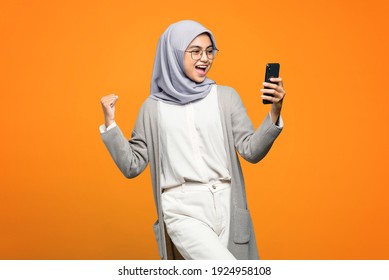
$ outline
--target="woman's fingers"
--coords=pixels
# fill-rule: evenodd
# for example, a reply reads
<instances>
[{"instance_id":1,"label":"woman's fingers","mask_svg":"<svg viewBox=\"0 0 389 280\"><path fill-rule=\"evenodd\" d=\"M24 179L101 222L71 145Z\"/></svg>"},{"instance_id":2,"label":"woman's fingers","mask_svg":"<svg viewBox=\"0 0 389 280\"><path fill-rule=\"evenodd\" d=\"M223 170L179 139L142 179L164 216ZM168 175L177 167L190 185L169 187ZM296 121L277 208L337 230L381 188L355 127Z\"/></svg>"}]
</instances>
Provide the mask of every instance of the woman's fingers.
<instances>
[{"instance_id":1,"label":"woman's fingers","mask_svg":"<svg viewBox=\"0 0 389 280\"><path fill-rule=\"evenodd\" d=\"M282 78L278 77L278 78L273 77L271 78L270 79L271 82L275 82L280 83L281 82L282 84Z\"/></svg>"},{"instance_id":2,"label":"woman's fingers","mask_svg":"<svg viewBox=\"0 0 389 280\"><path fill-rule=\"evenodd\" d=\"M271 96L266 95L262 95L261 97L266 100L270 101L273 103L278 102L283 99L286 93L283 87L283 83L282 78L270 78L270 81L275 83L271 83L265 82L263 84L266 88L259 90L263 93L266 94L270 94ZM278 84L273 84L276 83Z\"/></svg>"},{"instance_id":3,"label":"woman's fingers","mask_svg":"<svg viewBox=\"0 0 389 280\"><path fill-rule=\"evenodd\" d=\"M277 89L279 91L283 91L283 87L282 82L280 82L277 84L265 82L263 82L263 85L268 88Z\"/></svg>"},{"instance_id":4,"label":"woman's fingers","mask_svg":"<svg viewBox=\"0 0 389 280\"><path fill-rule=\"evenodd\" d=\"M102 102L106 100L113 99L113 98L117 98L118 96L114 94L108 94L110 95L103 96L101 99Z\"/></svg>"},{"instance_id":5,"label":"woman's fingers","mask_svg":"<svg viewBox=\"0 0 389 280\"><path fill-rule=\"evenodd\" d=\"M261 89L260 91L265 94L269 94L276 98L281 99L284 97L285 93L286 92L281 92L274 89Z\"/></svg>"},{"instance_id":6,"label":"woman's fingers","mask_svg":"<svg viewBox=\"0 0 389 280\"><path fill-rule=\"evenodd\" d=\"M101 98L101 104L111 104L109 105L116 103L116 102L118 98L118 96L114 94L110 94L110 95L105 96Z\"/></svg>"},{"instance_id":7,"label":"woman's fingers","mask_svg":"<svg viewBox=\"0 0 389 280\"><path fill-rule=\"evenodd\" d=\"M108 126L114 121L115 109L115 105L118 99L118 96L114 94L108 94L110 95L103 96L100 101L103 109L104 117L106 126Z\"/></svg>"},{"instance_id":8,"label":"woman's fingers","mask_svg":"<svg viewBox=\"0 0 389 280\"><path fill-rule=\"evenodd\" d=\"M101 98L101 103L104 109L114 108L115 105L118 99L118 96L114 94L110 94L110 95L105 96Z\"/></svg>"},{"instance_id":9,"label":"woman's fingers","mask_svg":"<svg viewBox=\"0 0 389 280\"><path fill-rule=\"evenodd\" d=\"M266 91L261 90L262 93L270 94L272 95L267 95L263 94L261 97L261 98L272 102L272 103L280 101L282 98L283 100L283 95L275 91L274 92Z\"/></svg>"}]
</instances>

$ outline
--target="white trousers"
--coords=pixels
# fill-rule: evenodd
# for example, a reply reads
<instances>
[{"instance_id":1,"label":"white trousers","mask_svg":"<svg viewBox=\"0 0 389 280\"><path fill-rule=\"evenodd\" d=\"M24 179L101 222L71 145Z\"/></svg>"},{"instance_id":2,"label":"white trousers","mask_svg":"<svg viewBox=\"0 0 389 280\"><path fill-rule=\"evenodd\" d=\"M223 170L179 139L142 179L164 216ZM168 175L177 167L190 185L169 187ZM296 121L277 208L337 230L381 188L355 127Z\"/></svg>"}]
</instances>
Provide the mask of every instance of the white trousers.
<instances>
[{"instance_id":1,"label":"white trousers","mask_svg":"<svg viewBox=\"0 0 389 280\"><path fill-rule=\"evenodd\" d=\"M227 248L229 234L230 210L231 186L229 182L217 182L208 184L196 183L186 183L180 186L164 190L161 198L165 224L169 235L178 250L185 259L203 260L232 259L236 259Z\"/></svg>"}]
</instances>

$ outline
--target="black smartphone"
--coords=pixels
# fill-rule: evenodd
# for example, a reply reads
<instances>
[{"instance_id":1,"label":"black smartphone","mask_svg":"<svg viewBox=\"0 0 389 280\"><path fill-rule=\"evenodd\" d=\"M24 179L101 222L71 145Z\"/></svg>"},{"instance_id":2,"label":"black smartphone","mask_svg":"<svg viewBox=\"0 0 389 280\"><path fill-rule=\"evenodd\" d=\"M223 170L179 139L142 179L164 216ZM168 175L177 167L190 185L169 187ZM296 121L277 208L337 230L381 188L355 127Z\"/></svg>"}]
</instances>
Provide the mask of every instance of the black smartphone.
<instances>
[{"instance_id":1,"label":"black smartphone","mask_svg":"<svg viewBox=\"0 0 389 280\"><path fill-rule=\"evenodd\" d=\"M266 65L265 78L265 82L273 83L276 84L275 82L271 82L270 79L270 78L274 77L277 78L279 77L280 65L279 63L269 63ZM263 104L272 104L272 102L267 100L264 100L263 98ZM271 96L272 96L272 94L264 93L264 95ZM268 89L268 87L265 87L265 89Z\"/></svg>"}]
</instances>

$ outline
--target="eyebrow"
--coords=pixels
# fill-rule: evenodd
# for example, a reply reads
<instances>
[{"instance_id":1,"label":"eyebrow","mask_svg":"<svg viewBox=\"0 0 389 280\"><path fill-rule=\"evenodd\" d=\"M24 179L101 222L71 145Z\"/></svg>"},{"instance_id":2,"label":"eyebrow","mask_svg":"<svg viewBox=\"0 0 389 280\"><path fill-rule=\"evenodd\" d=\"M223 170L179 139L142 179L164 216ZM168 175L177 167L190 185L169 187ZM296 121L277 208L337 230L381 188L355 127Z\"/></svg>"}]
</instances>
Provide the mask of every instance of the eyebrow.
<instances>
[{"instance_id":1,"label":"eyebrow","mask_svg":"<svg viewBox=\"0 0 389 280\"><path fill-rule=\"evenodd\" d=\"M187 49L200 48L201 50L201 46L194 45L192 46L191 46ZM211 45L210 45L207 47L205 48L208 49L209 47L213 47L212 43Z\"/></svg>"}]
</instances>

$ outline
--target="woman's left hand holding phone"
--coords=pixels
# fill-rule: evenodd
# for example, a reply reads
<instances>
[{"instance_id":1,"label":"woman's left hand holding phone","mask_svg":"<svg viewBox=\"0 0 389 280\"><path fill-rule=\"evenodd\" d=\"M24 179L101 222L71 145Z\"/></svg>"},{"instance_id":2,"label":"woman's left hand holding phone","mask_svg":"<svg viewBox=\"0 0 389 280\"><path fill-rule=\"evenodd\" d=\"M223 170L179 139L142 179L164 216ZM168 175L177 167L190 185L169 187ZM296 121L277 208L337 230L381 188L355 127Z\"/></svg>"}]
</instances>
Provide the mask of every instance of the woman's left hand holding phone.
<instances>
[{"instance_id":1,"label":"woman's left hand holding phone","mask_svg":"<svg viewBox=\"0 0 389 280\"><path fill-rule=\"evenodd\" d=\"M286 93L283 87L283 83L282 78L270 78L271 82L274 82L272 83L268 83L264 82L263 85L269 88L259 90L263 93L267 93L272 94L272 96L262 95L261 97L272 102L271 109L271 115L273 123L276 123L280 115L280 114L282 107L283 100L286 94ZM277 84L272 84L275 83Z\"/></svg>"}]
</instances>

